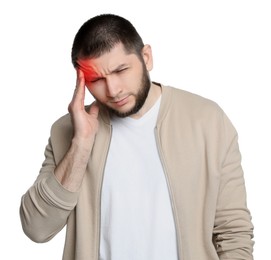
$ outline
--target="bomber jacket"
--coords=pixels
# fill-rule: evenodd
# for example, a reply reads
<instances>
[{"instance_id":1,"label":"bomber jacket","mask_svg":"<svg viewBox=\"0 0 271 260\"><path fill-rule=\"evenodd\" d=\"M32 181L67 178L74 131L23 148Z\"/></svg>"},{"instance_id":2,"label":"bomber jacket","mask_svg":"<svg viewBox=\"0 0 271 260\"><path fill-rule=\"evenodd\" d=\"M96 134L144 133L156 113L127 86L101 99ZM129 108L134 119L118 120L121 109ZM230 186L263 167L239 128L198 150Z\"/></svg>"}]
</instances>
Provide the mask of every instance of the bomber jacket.
<instances>
[{"instance_id":1,"label":"bomber jacket","mask_svg":"<svg viewBox=\"0 0 271 260\"><path fill-rule=\"evenodd\" d=\"M238 146L238 135L232 124L221 108L215 102L186 91L162 85L162 98L155 131L158 150L168 185L176 228L179 260L199 260L238 259L248 260L253 259L253 226L251 222L251 216L246 204L246 196L245 183L241 163L241 157ZM81 188L79 192L69 192L55 179L54 170L69 148L74 133L69 113L59 119L52 125L49 141L45 151L45 158L36 181L22 197L20 211L21 221L24 232L32 240L38 242L46 242L53 238L66 225L66 237L63 255L63 260L99 260L101 194L103 179L103 174L111 137L111 128L109 116L105 111L101 110L99 114L99 127Z\"/></svg>"}]
</instances>

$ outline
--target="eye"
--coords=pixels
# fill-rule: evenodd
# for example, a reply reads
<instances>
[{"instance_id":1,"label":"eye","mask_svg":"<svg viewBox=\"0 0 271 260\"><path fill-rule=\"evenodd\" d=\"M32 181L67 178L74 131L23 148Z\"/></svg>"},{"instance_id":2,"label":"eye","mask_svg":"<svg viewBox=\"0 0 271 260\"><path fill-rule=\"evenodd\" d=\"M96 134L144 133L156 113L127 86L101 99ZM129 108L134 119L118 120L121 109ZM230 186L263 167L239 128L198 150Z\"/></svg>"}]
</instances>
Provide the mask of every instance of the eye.
<instances>
[{"instance_id":1,"label":"eye","mask_svg":"<svg viewBox=\"0 0 271 260\"><path fill-rule=\"evenodd\" d=\"M116 71L116 73L120 73L125 71L129 68L123 68L121 69Z\"/></svg>"},{"instance_id":2,"label":"eye","mask_svg":"<svg viewBox=\"0 0 271 260\"><path fill-rule=\"evenodd\" d=\"M98 81L99 79L100 78L96 79L90 80L90 83L94 83Z\"/></svg>"},{"instance_id":3,"label":"eye","mask_svg":"<svg viewBox=\"0 0 271 260\"><path fill-rule=\"evenodd\" d=\"M99 82L97 81L104 79L102 78L93 78L91 79L87 82L94 83Z\"/></svg>"}]
</instances>

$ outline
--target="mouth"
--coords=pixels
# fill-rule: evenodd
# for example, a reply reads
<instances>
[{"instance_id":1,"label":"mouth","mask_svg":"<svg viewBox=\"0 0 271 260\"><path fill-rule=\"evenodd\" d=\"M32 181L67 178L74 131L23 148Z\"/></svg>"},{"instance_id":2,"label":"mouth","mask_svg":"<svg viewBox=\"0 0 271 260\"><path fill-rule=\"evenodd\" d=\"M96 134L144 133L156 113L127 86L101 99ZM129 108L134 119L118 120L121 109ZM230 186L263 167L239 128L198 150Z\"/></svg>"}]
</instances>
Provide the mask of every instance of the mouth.
<instances>
[{"instance_id":1,"label":"mouth","mask_svg":"<svg viewBox=\"0 0 271 260\"><path fill-rule=\"evenodd\" d=\"M120 99L112 100L111 103L119 107L124 105L128 103L128 100L129 96L125 96L125 97Z\"/></svg>"}]
</instances>

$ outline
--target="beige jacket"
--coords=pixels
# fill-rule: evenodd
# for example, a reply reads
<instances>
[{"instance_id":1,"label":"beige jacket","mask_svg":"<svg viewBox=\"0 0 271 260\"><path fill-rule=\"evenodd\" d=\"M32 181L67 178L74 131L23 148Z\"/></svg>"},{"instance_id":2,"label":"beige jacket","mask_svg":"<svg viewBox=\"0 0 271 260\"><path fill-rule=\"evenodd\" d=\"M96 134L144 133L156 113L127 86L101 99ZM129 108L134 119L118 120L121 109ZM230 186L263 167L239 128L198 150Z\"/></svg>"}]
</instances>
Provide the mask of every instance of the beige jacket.
<instances>
[{"instance_id":1,"label":"beige jacket","mask_svg":"<svg viewBox=\"0 0 271 260\"><path fill-rule=\"evenodd\" d=\"M174 215L178 241L179 260L199 260L238 259L248 260L252 259L253 241L253 227L251 221L251 217L246 205L246 193L236 131L227 117L215 103L199 96L174 88L162 86L162 97L160 110L155 131L159 152L168 184ZM31 239L37 242L46 242L55 236L66 225L66 238L63 256L63 260L99 260L100 216L101 191L103 180L103 173L111 136L111 128L108 116L102 110L99 115L100 125L81 189L78 193L73 193L66 190L60 185L54 176L54 169L69 148L73 132L70 118L67 114L54 123L51 130L51 135L45 151L45 159L38 177L34 184L22 197L20 213L23 230Z\"/></svg>"}]
</instances>

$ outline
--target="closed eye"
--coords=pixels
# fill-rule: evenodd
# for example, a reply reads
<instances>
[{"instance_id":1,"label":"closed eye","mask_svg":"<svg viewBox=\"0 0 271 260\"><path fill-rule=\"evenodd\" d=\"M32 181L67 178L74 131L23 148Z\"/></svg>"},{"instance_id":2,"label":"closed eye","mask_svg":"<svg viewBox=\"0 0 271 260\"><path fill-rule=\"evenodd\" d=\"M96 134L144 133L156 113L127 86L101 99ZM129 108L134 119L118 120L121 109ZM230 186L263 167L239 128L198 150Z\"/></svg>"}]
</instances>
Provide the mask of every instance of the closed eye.
<instances>
[{"instance_id":1,"label":"closed eye","mask_svg":"<svg viewBox=\"0 0 271 260\"><path fill-rule=\"evenodd\" d=\"M90 83L94 83L104 78L96 78L91 80L90 79Z\"/></svg>"},{"instance_id":2,"label":"closed eye","mask_svg":"<svg viewBox=\"0 0 271 260\"><path fill-rule=\"evenodd\" d=\"M120 73L125 71L129 68L124 68L120 69L114 72L119 73Z\"/></svg>"}]
</instances>

